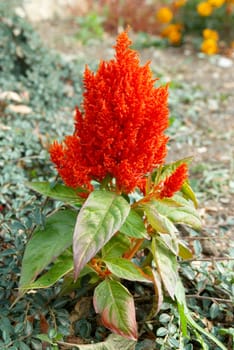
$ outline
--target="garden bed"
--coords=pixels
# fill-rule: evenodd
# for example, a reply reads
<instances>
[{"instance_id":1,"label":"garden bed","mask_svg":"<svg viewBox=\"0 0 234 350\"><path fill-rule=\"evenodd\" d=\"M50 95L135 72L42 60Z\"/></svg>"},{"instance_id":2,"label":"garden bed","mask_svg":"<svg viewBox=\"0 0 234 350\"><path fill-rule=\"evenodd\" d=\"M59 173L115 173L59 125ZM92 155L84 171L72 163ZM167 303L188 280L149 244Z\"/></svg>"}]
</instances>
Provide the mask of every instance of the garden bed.
<instances>
[{"instance_id":1,"label":"garden bed","mask_svg":"<svg viewBox=\"0 0 234 350\"><path fill-rule=\"evenodd\" d=\"M89 46L82 46L74 37L76 30L66 21L36 24L42 39L42 44L28 23L16 17L9 26L9 17L2 28L1 37L7 38L10 29L12 37L11 46L5 46L5 56L1 57L1 67L4 67L1 82L1 105L0 144L2 157L1 162L1 218L2 224L0 261L1 267L0 300L0 349L47 349L65 348L65 343L86 344L105 340L109 333L101 324L91 305L91 293L85 283L75 292L65 295L61 294L61 282L48 289L29 293L16 302L22 257L26 243L36 225L44 225L45 215L52 210L61 206L36 195L25 186L25 182L33 180L54 181L56 175L48 156L48 145L55 139L61 139L72 131L72 115L75 104L79 104L82 97L82 73L87 62L95 69L100 59L112 58L114 39L106 34L102 42L96 41ZM181 226L181 234L194 252L194 261L181 264L181 271L187 291L189 306L203 327L214 333L231 350L233 333L233 314L231 308L233 269L233 236L234 218L232 209L234 196L233 167L233 134L234 126L233 83L234 79L233 60L218 56L209 58L194 53L189 44L187 47L161 49L153 47L140 50L142 61L150 60L155 76L160 77L160 83L170 82L170 139L168 161L191 155L195 158L190 169L191 183L199 199L199 211L204 225L200 234ZM165 302L161 311L152 321L144 324L144 320L150 310L152 290L136 283L129 283L128 287L136 297L138 322L141 333L136 349L174 349L178 349L179 329L178 314L175 307ZM185 350L202 348L192 335L185 346ZM208 340L209 349L217 349ZM132 37L137 44L137 36L132 33ZM48 340L55 344L48 346Z\"/></svg>"}]
</instances>

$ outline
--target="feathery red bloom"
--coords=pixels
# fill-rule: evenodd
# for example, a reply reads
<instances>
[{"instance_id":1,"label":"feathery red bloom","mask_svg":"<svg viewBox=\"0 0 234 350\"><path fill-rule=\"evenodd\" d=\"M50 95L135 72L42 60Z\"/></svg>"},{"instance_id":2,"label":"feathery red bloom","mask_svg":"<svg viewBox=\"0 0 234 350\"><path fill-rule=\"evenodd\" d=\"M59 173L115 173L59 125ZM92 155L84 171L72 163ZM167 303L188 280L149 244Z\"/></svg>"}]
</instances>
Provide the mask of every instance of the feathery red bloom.
<instances>
[{"instance_id":1,"label":"feathery red bloom","mask_svg":"<svg viewBox=\"0 0 234 350\"><path fill-rule=\"evenodd\" d=\"M129 48L131 42L126 31L118 36L115 48L116 52L115 58L107 62L100 62L99 67L96 73L91 72L87 66L84 75L84 90L82 110L77 108L75 118L75 133L71 136L67 136L62 144L54 143L50 149L51 159L55 164L59 173L67 185L73 187L84 186L90 188L90 181L94 179L100 182L108 175L116 179L116 183L119 190L128 193L140 184L145 175L164 162L166 154L166 145L168 138L164 133L168 125L168 109L167 105L168 91L167 87L155 87L155 83L148 63L141 67L137 52Z\"/></svg>"},{"instance_id":2,"label":"feathery red bloom","mask_svg":"<svg viewBox=\"0 0 234 350\"><path fill-rule=\"evenodd\" d=\"M187 164L183 163L176 169L174 173L173 173L163 182L163 186L160 192L159 196L161 199L167 197L172 197L174 194L175 193L180 190L185 180L187 179L188 175L188 169Z\"/></svg>"}]
</instances>

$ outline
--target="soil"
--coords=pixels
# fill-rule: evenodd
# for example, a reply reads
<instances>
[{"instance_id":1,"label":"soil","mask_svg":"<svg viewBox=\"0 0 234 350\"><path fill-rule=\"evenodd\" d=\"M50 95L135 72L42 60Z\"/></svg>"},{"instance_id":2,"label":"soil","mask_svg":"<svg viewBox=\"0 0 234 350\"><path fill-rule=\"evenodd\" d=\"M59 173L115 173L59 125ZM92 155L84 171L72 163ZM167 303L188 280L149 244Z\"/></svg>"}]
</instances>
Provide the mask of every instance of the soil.
<instances>
[{"instance_id":1,"label":"soil","mask_svg":"<svg viewBox=\"0 0 234 350\"><path fill-rule=\"evenodd\" d=\"M184 134L180 130L171 141L173 147L170 147L169 158L175 160L190 155L194 157L193 167L206 166L212 170L210 175L206 173L206 181L208 188L214 186L207 195L202 196L199 209L204 223L203 253L207 255L225 256L234 242L234 165L233 161L234 145L234 57L215 56L211 57L200 54L194 51L189 43L182 47L176 48L172 47L161 49L153 47L139 50L142 62L150 60L153 68L164 80L174 82L178 85L183 84L188 85L188 97L184 89L181 98L183 102L177 108L184 117L185 130ZM97 63L100 59L112 59L114 51L112 47L116 39L106 34L101 42L95 40L89 45L83 46L75 37L77 28L72 21L60 19L59 23L55 21L37 23L36 27L46 45L62 53L68 59L78 58L85 59L88 64L93 61ZM197 170L192 175L199 181L203 181L204 172ZM134 40L135 35L130 32L130 37ZM215 245L213 239L218 243Z\"/></svg>"}]
</instances>

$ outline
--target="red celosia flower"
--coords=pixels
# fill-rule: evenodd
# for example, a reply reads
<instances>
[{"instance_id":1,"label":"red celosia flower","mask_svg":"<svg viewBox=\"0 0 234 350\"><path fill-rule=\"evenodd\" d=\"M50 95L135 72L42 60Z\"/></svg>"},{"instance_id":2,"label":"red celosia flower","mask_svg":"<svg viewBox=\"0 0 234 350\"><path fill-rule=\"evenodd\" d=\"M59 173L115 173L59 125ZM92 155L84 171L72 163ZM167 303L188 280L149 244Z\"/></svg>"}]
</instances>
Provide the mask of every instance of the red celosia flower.
<instances>
[{"instance_id":1,"label":"red celosia flower","mask_svg":"<svg viewBox=\"0 0 234 350\"><path fill-rule=\"evenodd\" d=\"M173 174L172 174L164 181L162 186L163 186L160 192L159 196L161 199L165 197L172 197L176 191L177 192L181 188L185 180L187 179L188 175L188 171L187 164L183 163L185 164L182 164L177 168Z\"/></svg>"},{"instance_id":2,"label":"red celosia flower","mask_svg":"<svg viewBox=\"0 0 234 350\"><path fill-rule=\"evenodd\" d=\"M99 67L96 73L91 72L87 66L84 75L84 100L81 112L77 107L75 119L75 130L74 135L66 137L62 144L54 143L50 149L51 159L55 164L59 173L67 185L75 188L79 186L90 188L90 181L94 179L100 182L108 175L116 179L117 188L121 191L128 193L140 184L145 175L164 162L166 154L166 145L168 138L164 133L168 125L168 110L167 103L168 91L167 87L155 87L155 83L148 63L140 67L138 53L129 48L131 43L126 32L122 32L117 39L115 59L105 62L100 62Z\"/></svg>"}]
</instances>

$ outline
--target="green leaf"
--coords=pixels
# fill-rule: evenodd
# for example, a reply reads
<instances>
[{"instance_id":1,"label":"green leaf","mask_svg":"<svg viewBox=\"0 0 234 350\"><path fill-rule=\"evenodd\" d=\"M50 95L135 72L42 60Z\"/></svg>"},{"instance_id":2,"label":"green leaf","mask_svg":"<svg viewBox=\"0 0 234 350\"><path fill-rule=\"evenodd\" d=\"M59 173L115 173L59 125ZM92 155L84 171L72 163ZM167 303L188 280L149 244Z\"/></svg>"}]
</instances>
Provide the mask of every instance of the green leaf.
<instances>
[{"instance_id":1,"label":"green leaf","mask_svg":"<svg viewBox=\"0 0 234 350\"><path fill-rule=\"evenodd\" d=\"M102 249L102 257L103 259L108 258L114 258L121 257L129 248L131 243L130 238L126 236L126 235L119 232L111 238L105 245Z\"/></svg>"},{"instance_id":2,"label":"green leaf","mask_svg":"<svg viewBox=\"0 0 234 350\"><path fill-rule=\"evenodd\" d=\"M161 239L164 243L171 251L174 255L178 255L178 251L179 249L178 244L178 240L175 234L160 234L160 237Z\"/></svg>"},{"instance_id":3,"label":"green leaf","mask_svg":"<svg viewBox=\"0 0 234 350\"><path fill-rule=\"evenodd\" d=\"M56 184L53 188L49 182L26 182L26 186L35 191L41 194L51 198L59 200L63 202L80 205L84 202L83 198L79 197L79 192L81 191L76 190L61 184Z\"/></svg>"},{"instance_id":4,"label":"green leaf","mask_svg":"<svg viewBox=\"0 0 234 350\"><path fill-rule=\"evenodd\" d=\"M157 185L161 182L166 180L166 178L173 174L179 166L185 163L188 164L192 161L193 157L189 157L182 159L169 164L167 164L162 167L158 168L155 174L155 178L154 182L156 186Z\"/></svg>"},{"instance_id":5,"label":"green leaf","mask_svg":"<svg viewBox=\"0 0 234 350\"><path fill-rule=\"evenodd\" d=\"M115 275L120 278L132 281L147 282L152 282L150 278L147 278L143 271L136 265L130 261L126 259L122 258L111 258L113 259L107 258L109 259L104 259L104 261L108 269Z\"/></svg>"},{"instance_id":6,"label":"green leaf","mask_svg":"<svg viewBox=\"0 0 234 350\"><path fill-rule=\"evenodd\" d=\"M181 190L180 190L185 198L186 199L191 200L194 204L195 208L199 207L198 206L198 203L195 195L188 181L185 181L181 188Z\"/></svg>"},{"instance_id":7,"label":"green leaf","mask_svg":"<svg viewBox=\"0 0 234 350\"><path fill-rule=\"evenodd\" d=\"M148 238L148 235L143 221L141 217L135 210L131 209L127 218L122 226L121 225L120 232L130 237L139 238Z\"/></svg>"},{"instance_id":8,"label":"green leaf","mask_svg":"<svg viewBox=\"0 0 234 350\"><path fill-rule=\"evenodd\" d=\"M27 286L35 280L39 273L53 261L72 244L72 236L76 220L77 212L70 210L61 210L52 215L47 218L45 228L40 228L36 229L32 237L27 244L24 254L22 265L21 275L19 284L21 292Z\"/></svg>"},{"instance_id":9,"label":"green leaf","mask_svg":"<svg viewBox=\"0 0 234 350\"><path fill-rule=\"evenodd\" d=\"M156 335L159 337L164 337L167 333L168 335L168 330L164 327L161 327L157 329Z\"/></svg>"},{"instance_id":10,"label":"green leaf","mask_svg":"<svg viewBox=\"0 0 234 350\"><path fill-rule=\"evenodd\" d=\"M166 216L159 213L158 209L156 205L156 201L152 201L147 203L142 206L144 210L147 217L148 221L151 225L157 232L164 233L168 233L172 234L176 232L177 230L175 226L173 224Z\"/></svg>"},{"instance_id":11,"label":"green leaf","mask_svg":"<svg viewBox=\"0 0 234 350\"><path fill-rule=\"evenodd\" d=\"M116 334L110 334L104 342L100 342L95 344L90 344L80 345L68 343L66 344L69 346L75 347L80 350L114 350L118 349L129 350L134 350L136 342L132 340L130 340Z\"/></svg>"},{"instance_id":12,"label":"green leaf","mask_svg":"<svg viewBox=\"0 0 234 350\"><path fill-rule=\"evenodd\" d=\"M214 302L211 306L209 311L210 317L212 320L214 319L219 315L220 311L219 305L218 305L215 303Z\"/></svg>"},{"instance_id":13,"label":"green leaf","mask_svg":"<svg viewBox=\"0 0 234 350\"><path fill-rule=\"evenodd\" d=\"M191 206L189 202L180 196L178 195L174 195L174 200L182 205L178 207L168 205L168 201L163 200L165 199L160 200L156 200L154 201L154 205L161 216L165 217L174 223L178 223L185 224L194 228L195 229L199 230L201 227L201 221L199 216L196 210L193 206Z\"/></svg>"},{"instance_id":14,"label":"green leaf","mask_svg":"<svg viewBox=\"0 0 234 350\"><path fill-rule=\"evenodd\" d=\"M152 253L154 257L155 262L157 266L157 270L163 282L165 288L169 294L172 299L174 299L175 291L176 286L178 278L177 267L177 263L175 255L168 249L162 241L160 237L154 237L152 240Z\"/></svg>"},{"instance_id":15,"label":"green leaf","mask_svg":"<svg viewBox=\"0 0 234 350\"><path fill-rule=\"evenodd\" d=\"M137 325L136 321L135 312L134 300L132 296L126 288L120 283L114 280L105 280L97 286L94 292L94 307L96 312L101 314L101 318L103 325L109 329L113 332L125 337L129 339L136 340L137 338Z\"/></svg>"},{"instance_id":16,"label":"green leaf","mask_svg":"<svg viewBox=\"0 0 234 350\"><path fill-rule=\"evenodd\" d=\"M42 341L43 342L50 343L48 344L55 345L54 342L55 341L50 338L49 337L47 334L39 334L35 336L37 337L36 338Z\"/></svg>"},{"instance_id":17,"label":"green leaf","mask_svg":"<svg viewBox=\"0 0 234 350\"><path fill-rule=\"evenodd\" d=\"M68 273L73 270L73 256L71 252L70 251L66 251L60 255L56 260L52 267L43 275L34 282L28 285L24 285L24 289L32 289L47 288L53 285L54 284L61 278Z\"/></svg>"},{"instance_id":18,"label":"green leaf","mask_svg":"<svg viewBox=\"0 0 234 350\"><path fill-rule=\"evenodd\" d=\"M178 243L179 249L178 256L185 260L190 259L194 258L193 257L193 254L189 248L182 242L181 241Z\"/></svg>"},{"instance_id":19,"label":"green leaf","mask_svg":"<svg viewBox=\"0 0 234 350\"><path fill-rule=\"evenodd\" d=\"M187 337L188 336L187 327L187 319L185 314L184 305L185 304L182 304L178 302L177 301L177 305L180 319L180 327L183 337Z\"/></svg>"},{"instance_id":20,"label":"green leaf","mask_svg":"<svg viewBox=\"0 0 234 350\"><path fill-rule=\"evenodd\" d=\"M114 193L102 190L96 190L91 193L81 209L78 215L73 238L74 265L75 275L75 279L78 277L79 273L88 261L95 256L98 251L102 248L121 227L129 214L130 206L128 202L121 196Z\"/></svg>"},{"instance_id":21,"label":"green leaf","mask_svg":"<svg viewBox=\"0 0 234 350\"><path fill-rule=\"evenodd\" d=\"M82 287L81 286L82 277L89 275L90 277L89 283L92 283L91 280L92 279L96 281L94 283L98 282L99 278L97 272L88 265L85 265L83 269L81 271L79 275L79 277L75 282L74 279L74 275L75 274L71 273L66 274L63 280L59 294L61 296L69 294L73 291L79 289L81 290ZM72 268L73 266L73 258L72 260Z\"/></svg>"},{"instance_id":22,"label":"green leaf","mask_svg":"<svg viewBox=\"0 0 234 350\"><path fill-rule=\"evenodd\" d=\"M217 338L210 333L208 332L194 321L188 308L186 303L185 292L184 288L180 280L177 281L177 282L175 294L177 301L178 305L179 303L179 311L183 310L183 318L186 318L186 322L194 332L196 335L196 331L204 335L211 340L218 346L223 350L228 350Z\"/></svg>"}]
</instances>

